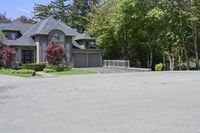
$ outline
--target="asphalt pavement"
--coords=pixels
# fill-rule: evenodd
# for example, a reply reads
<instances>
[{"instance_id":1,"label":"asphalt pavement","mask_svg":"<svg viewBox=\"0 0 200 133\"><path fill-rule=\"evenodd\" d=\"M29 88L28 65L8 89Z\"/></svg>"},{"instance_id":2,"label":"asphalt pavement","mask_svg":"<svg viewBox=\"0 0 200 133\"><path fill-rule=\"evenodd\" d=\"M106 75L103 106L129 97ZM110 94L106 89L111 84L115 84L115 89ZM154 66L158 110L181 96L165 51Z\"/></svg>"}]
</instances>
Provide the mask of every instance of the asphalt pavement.
<instances>
[{"instance_id":1,"label":"asphalt pavement","mask_svg":"<svg viewBox=\"0 0 200 133\"><path fill-rule=\"evenodd\" d=\"M82 75L76 75L56 77L46 78L19 78L10 76L0 75L0 133L200 133L200 72L140 72L136 73L104 74Z\"/></svg>"}]
</instances>

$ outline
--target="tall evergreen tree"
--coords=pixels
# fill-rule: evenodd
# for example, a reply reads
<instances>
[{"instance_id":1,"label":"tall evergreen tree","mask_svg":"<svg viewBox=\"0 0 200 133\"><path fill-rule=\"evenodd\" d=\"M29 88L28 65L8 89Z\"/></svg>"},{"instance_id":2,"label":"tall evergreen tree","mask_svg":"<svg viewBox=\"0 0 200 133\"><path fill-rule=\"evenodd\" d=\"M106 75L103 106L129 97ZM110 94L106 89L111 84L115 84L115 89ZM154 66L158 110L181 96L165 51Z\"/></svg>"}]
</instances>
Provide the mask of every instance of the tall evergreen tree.
<instances>
[{"instance_id":1,"label":"tall evergreen tree","mask_svg":"<svg viewBox=\"0 0 200 133\"><path fill-rule=\"evenodd\" d=\"M52 0L49 4L45 5L39 4L35 4L34 9L33 7L34 11L33 10L34 17L32 18L36 19L40 19L38 20L44 19L50 16L52 16L57 19L64 21L62 22L67 22L68 10L69 5L68 2L67 4L68 0Z\"/></svg>"},{"instance_id":2,"label":"tall evergreen tree","mask_svg":"<svg viewBox=\"0 0 200 133\"><path fill-rule=\"evenodd\" d=\"M88 15L89 11L90 13L93 6L97 6L99 2L98 0L73 0L73 1L69 9L70 13L69 11L69 16L68 20L69 25L77 29L81 30L85 30L85 29L89 22Z\"/></svg>"},{"instance_id":3,"label":"tall evergreen tree","mask_svg":"<svg viewBox=\"0 0 200 133\"><path fill-rule=\"evenodd\" d=\"M36 19L39 20L37 19L41 20L46 18L50 16L51 15L53 15L51 9L52 11L52 7L49 5L35 4L34 8L33 9L34 11L33 12L34 16L33 19Z\"/></svg>"}]
</instances>

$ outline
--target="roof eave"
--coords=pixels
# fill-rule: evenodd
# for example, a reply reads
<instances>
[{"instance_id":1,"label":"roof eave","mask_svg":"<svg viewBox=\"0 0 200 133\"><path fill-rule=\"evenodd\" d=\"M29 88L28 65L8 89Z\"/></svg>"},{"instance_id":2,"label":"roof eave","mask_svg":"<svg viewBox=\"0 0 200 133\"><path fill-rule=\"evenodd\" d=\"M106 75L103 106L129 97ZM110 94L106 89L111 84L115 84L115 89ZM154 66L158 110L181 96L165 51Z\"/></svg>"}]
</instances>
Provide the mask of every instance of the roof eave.
<instances>
[{"instance_id":1,"label":"roof eave","mask_svg":"<svg viewBox=\"0 0 200 133\"><path fill-rule=\"evenodd\" d=\"M26 47L31 46L32 47L36 47L36 45L32 44L6 44L9 46L17 46L24 47L22 46Z\"/></svg>"},{"instance_id":2,"label":"roof eave","mask_svg":"<svg viewBox=\"0 0 200 133\"><path fill-rule=\"evenodd\" d=\"M42 33L38 34L39 33L31 35L31 37L39 36L40 35L44 36L45 35L45 36L49 34L41 34ZM65 36L71 37L75 37L77 35L66 35L65 33Z\"/></svg>"},{"instance_id":3,"label":"roof eave","mask_svg":"<svg viewBox=\"0 0 200 133\"><path fill-rule=\"evenodd\" d=\"M75 39L75 41L85 40L89 40L92 41L90 40L94 41L97 39Z\"/></svg>"}]
</instances>

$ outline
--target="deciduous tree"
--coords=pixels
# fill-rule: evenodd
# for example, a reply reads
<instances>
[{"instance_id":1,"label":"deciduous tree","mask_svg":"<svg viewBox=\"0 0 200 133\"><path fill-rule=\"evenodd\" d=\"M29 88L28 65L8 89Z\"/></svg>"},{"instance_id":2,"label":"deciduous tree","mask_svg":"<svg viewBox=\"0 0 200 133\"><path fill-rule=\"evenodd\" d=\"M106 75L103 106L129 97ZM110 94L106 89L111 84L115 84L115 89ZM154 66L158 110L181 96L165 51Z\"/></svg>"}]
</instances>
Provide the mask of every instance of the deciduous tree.
<instances>
[{"instance_id":1,"label":"deciduous tree","mask_svg":"<svg viewBox=\"0 0 200 133\"><path fill-rule=\"evenodd\" d=\"M46 50L45 51L46 56L45 54L45 56L47 61L49 64L49 65L56 66L60 65L63 61L64 57L64 50L61 46L61 45L55 42L50 42Z\"/></svg>"},{"instance_id":2,"label":"deciduous tree","mask_svg":"<svg viewBox=\"0 0 200 133\"><path fill-rule=\"evenodd\" d=\"M16 52L13 50L14 49L8 46L4 46L2 49L1 53L2 57L2 60L5 66L7 67L11 67L11 64L14 59L16 55Z\"/></svg>"}]
</instances>

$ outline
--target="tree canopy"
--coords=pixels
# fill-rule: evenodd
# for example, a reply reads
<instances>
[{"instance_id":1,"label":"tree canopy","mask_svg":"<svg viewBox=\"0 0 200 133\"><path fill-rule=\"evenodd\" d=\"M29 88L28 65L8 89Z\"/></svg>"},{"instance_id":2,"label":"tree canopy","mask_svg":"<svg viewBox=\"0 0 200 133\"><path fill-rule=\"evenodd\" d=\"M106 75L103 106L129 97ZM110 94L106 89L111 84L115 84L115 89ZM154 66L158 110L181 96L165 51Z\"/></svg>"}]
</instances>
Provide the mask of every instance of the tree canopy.
<instances>
[{"instance_id":1,"label":"tree canopy","mask_svg":"<svg viewBox=\"0 0 200 133\"><path fill-rule=\"evenodd\" d=\"M34 13L33 11L34 17L32 18L36 19L40 19L38 20L44 19L50 16L52 16L57 19L62 21L76 29L84 30L87 24L89 23L87 15L91 11L92 7L98 4L98 0L74 0L71 2L68 1L70 0L52 0L49 4L45 5L39 4L35 4L34 9Z\"/></svg>"},{"instance_id":2,"label":"tree canopy","mask_svg":"<svg viewBox=\"0 0 200 133\"><path fill-rule=\"evenodd\" d=\"M131 65L137 67L145 67L154 68L155 64L162 63L164 64L164 68L173 70L176 69L188 69L192 66L199 70L199 49L200 29L199 22L200 4L198 0L181 0L153 0L149 1L145 0L107 0L105 3L98 7L96 7L94 11L89 14L89 24L87 27L87 31L92 35L96 36L98 44L103 48L104 53L104 57L108 59L128 59L131 61ZM191 65L195 63L195 66Z\"/></svg>"}]
</instances>

